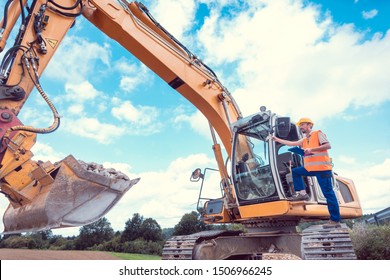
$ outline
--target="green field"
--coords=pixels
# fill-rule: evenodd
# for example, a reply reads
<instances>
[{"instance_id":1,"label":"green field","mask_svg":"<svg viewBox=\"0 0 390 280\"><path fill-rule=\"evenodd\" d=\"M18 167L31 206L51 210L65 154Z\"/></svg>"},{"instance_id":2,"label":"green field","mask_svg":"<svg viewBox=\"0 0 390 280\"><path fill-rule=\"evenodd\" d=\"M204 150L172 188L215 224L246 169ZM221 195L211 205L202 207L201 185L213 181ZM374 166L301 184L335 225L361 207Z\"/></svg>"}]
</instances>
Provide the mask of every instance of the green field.
<instances>
[{"instance_id":1,"label":"green field","mask_svg":"<svg viewBox=\"0 0 390 280\"><path fill-rule=\"evenodd\" d=\"M120 258L124 260L161 260L161 256L153 255L136 254L124 253L119 253L113 252L112 254L116 257Z\"/></svg>"}]
</instances>

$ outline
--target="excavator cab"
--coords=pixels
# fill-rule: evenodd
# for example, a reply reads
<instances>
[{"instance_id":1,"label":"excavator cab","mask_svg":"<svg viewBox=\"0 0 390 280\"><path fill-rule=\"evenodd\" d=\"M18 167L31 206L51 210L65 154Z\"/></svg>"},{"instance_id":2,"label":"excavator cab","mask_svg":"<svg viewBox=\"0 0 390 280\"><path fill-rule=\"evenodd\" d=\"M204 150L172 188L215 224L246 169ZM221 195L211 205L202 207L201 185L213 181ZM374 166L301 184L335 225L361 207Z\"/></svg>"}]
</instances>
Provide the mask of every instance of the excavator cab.
<instances>
[{"instance_id":1,"label":"excavator cab","mask_svg":"<svg viewBox=\"0 0 390 280\"><path fill-rule=\"evenodd\" d=\"M278 217L287 216L296 217L294 211L298 211L300 217L319 219L327 219L329 214L326 207L327 201L315 176L304 176L303 180L309 199L304 202L291 202L290 198L294 193L292 174L292 169L303 165L303 158L296 149L284 145L271 140L269 136L273 134L280 138L290 141L297 141L303 137L298 127L290 122L289 118L279 116L263 109L258 113L239 120L233 124L233 143L231 177L240 213L252 218L262 218L266 212L267 216ZM340 212L343 218L351 218L361 216L361 207L352 181L333 173L333 189L339 202ZM267 211L262 213L260 209L265 209L267 204ZM275 208L271 205L279 205ZM291 211L295 206L296 210ZM305 207L301 208L304 203Z\"/></svg>"},{"instance_id":2,"label":"excavator cab","mask_svg":"<svg viewBox=\"0 0 390 280\"><path fill-rule=\"evenodd\" d=\"M285 117L279 117L264 109L259 113L237 121L234 125L233 157L232 158L232 176L239 205L248 205L285 199L287 191L282 184L280 174L286 175L288 171L289 163L292 159L292 154L288 152L279 155L275 152L275 148L272 141L270 141L270 135L275 132L277 136L285 139L298 136L296 131L290 132L296 128L290 124L290 119Z\"/></svg>"},{"instance_id":3,"label":"excavator cab","mask_svg":"<svg viewBox=\"0 0 390 280\"><path fill-rule=\"evenodd\" d=\"M281 138L293 141L298 140L301 136L296 126L290 122L290 118L278 116L261 107L261 111L253 115L238 120L232 125L233 131L233 143L230 167L230 184L234 189L233 191L229 188L224 187L224 180L221 181L221 189L225 195L221 197L213 199L206 199L204 205L200 206L203 189L203 174L199 175L200 169L195 170L191 176L197 175L202 178L202 184L198 204L198 211L202 213L203 217L206 222L224 222L230 219L225 211L226 207L233 209L237 207L256 205L270 202L285 201L294 193L291 170L293 166L298 166L302 165L302 161L300 157L287 150L287 147L274 142L269 139L272 133ZM237 217L241 217L238 213Z\"/></svg>"}]
</instances>

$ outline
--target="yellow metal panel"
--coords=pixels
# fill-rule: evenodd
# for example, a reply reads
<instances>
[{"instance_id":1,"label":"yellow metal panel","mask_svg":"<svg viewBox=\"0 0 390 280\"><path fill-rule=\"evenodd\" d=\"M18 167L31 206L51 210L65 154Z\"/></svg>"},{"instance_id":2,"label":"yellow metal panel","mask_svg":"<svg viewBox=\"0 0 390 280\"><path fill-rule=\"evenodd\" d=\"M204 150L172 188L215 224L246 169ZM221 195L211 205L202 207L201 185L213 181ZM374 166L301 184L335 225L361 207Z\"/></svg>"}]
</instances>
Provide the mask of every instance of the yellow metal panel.
<instances>
[{"instance_id":1,"label":"yellow metal panel","mask_svg":"<svg viewBox=\"0 0 390 280\"><path fill-rule=\"evenodd\" d=\"M261 204L257 204L245 206L240 206L239 209L241 216L241 218L250 218L272 216L277 216L286 214L289 210L289 202L287 201L278 201L274 202L270 202Z\"/></svg>"},{"instance_id":2,"label":"yellow metal panel","mask_svg":"<svg viewBox=\"0 0 390 280\"><path fill-rule=\"evenodd\" d=\"M15 191L20 191L23 189L32 182L32 178L30 176L30 170L35 169L37 165L34 161L29 160L23 164L21 170L12 172L5 176L4 179Z\"/></svg>"}]
</instances>

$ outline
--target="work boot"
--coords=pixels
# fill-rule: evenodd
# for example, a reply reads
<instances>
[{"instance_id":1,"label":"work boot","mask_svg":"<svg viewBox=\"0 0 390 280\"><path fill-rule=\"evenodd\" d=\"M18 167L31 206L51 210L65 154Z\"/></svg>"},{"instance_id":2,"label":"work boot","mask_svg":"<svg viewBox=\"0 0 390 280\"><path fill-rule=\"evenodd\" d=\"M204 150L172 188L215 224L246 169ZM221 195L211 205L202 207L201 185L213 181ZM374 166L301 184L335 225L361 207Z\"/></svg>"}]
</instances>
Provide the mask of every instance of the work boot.
<instances>
[{"instance_id":1,"label":"work boot","mask_svg":"<svg viewBox=\"0 0 390 280\"><path fill-rule=\"evenodd\" d=\"M336 221L329 220L327 223L322 225L324 229L325 228L337 228L341 227L341 226L340 222Z\"/></svg>"},{"instance_id":2,"label":"work boot","mask_svg":"<svg viewBox=\"0 0 390 280\"><path fill-rule=\"evenodd\" d=\"M304 194L298 193L295 194L291 197L287 199L291 201L296 201L309 200L309 197L307 193Z\"/></svg>"}]
</instances>

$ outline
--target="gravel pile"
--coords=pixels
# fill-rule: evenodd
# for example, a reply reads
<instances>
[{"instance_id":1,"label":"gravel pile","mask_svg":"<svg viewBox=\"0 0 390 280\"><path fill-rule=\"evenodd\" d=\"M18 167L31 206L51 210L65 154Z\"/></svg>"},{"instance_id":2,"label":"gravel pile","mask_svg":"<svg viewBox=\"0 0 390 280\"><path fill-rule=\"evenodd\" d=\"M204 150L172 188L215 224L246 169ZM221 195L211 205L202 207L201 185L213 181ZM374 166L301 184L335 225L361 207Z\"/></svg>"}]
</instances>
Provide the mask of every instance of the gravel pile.
<instances>
[{"instance_id":1,"label":"gravel pile","mask_svg":"<svg viewBox=\"0 0 390 280\"><path fill-rule=\"evenodd\" d=\"M265 253L262 255L262 259L265 260L301 260L301 258L297 256L292 254L282 253Z\"/></svg>"},{"instance_id":2,"label":"gravel pile","mask_svg":"<svg viewBox=\"0 0 390 280\"><path fill-rule=\"evenodd\" d=\"M113 179L117 179L130 180L128 176L121 172L116 170L113 168L104 168L102 164L93 163L87 163L83 161L79 160L79 162L83 168L89 171L100 174L100 175Z\"/></svg>"}]
</instances>

